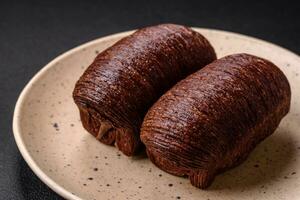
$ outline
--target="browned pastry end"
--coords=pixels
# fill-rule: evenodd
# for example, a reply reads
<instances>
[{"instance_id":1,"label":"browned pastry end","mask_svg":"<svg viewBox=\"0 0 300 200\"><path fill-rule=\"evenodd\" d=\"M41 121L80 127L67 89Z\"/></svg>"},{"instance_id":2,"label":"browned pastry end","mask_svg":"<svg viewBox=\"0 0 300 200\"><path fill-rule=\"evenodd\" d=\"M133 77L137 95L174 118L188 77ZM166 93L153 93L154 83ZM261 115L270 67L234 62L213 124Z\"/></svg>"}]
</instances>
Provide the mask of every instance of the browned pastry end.
<instances>
[{"instance_id":1,"label":"browned pastry end","mask_svg":"<svg viewBox=\"0 0 300 200\"><path fill-rule=\"evenodd\" d=\"M165 171L178 176L188 175L192 185L201 188L205 188L209 186L217 174L223 171L235 166L244 161L257 144L275 131L281 120L288 112L290 107L291 93L288 81L284 74L273 63L258 57L246 54L235 54L217 60L179 82L156 102L146 115L141 130L141 140L145 144L148 155L153 163Z\"/></svg>"},{"instance_id":2,"label":"browned pastry end","mask_svg":"<svg viewBox=\"0 0 300 200\"><path fill-rule=\"evenodd\" d=\"M103 143L108 144L112 144L116 143L117 147L125 154L129 156L134 154L141 144L139 134L140 128L144 115L152 104L167 90L177 82L216 59L216 56L213 48L205 38L200 34L187 27L173 24L163 24L141 29L129 36L122 39L112 46L99 54L77 82L73 94L73 98L79 109L83 126L87 130Z\"/></svg>"}]
</instances>

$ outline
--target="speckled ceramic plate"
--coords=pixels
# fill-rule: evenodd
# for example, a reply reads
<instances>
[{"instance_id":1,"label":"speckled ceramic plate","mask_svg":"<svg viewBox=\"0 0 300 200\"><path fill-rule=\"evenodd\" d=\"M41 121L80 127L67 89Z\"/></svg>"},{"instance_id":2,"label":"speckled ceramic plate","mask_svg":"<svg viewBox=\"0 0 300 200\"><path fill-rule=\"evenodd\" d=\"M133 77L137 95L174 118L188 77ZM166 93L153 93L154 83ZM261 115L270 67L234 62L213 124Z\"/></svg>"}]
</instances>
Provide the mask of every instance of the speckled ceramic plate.
<instances>
[{"instance_id":1,"label":"speckled ceramic plate","mask_svg":"<svg viewBox=\"0 0 300 200\"><path fill-rule=\"evenodd\" d=\"M225 173L218 176L208 190L201 190L191 186L188 179L173 176L158 169L143 155L133 158L129 158L120 153L116 148L101 144L85 131L81 125L77 108L72 99L72 92L75 82L98 53L131 32L122 33L95 40L71 50L55 59L42 69L27 85L21 94L16 105L13 122L14 135L19 149L27 163L42 181L59 194L68 199L85 199L89 200L98 199L183 199L226 200L241 199L245 200L252 199L295 199L300 197L300 60L299 56L280 47L260 40L237 34L221 31L196 28L197 30L207 37L215 48L218 57L234 53L245 52L257 55L271 60L281 68L290 81L292 92L292 104L290 113L284 119L274 134L259 145L245 162L239 166Z\"/></svg>"}]
</instances>

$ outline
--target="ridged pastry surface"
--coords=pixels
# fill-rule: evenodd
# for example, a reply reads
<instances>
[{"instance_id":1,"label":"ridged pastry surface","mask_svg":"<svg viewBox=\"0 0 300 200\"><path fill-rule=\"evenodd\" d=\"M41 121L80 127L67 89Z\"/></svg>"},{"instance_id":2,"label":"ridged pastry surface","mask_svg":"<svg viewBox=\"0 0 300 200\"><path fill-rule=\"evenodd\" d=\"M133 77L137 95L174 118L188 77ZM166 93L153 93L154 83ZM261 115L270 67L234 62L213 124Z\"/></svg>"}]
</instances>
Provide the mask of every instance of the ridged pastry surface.
<instances>
[{"instance_id":1,"label":"ridged pastry surface","mask_svg":"<svg viewBox=\"0 0 300 200\"><path fill-rule=\"evenodd\" d=\"M242 162L258 143L274 132L281 120L289 112L291 97L290 87L286 77L274 64L264 59L247 54L234 54L217 60L179 82L158 100L149 111L144 120L141 131L141 138L146 147L148 155L153 163L167 172L180 176L185 175L189 176L191 183L197 187L202 188L208 187L214 179L215 175Z\"/></svg>"},{"instance_id":2,"label":"ridged pastry surface","mask_svg":"<svg viewBox=\"0 0 300 200\"><path fill-rule=\"evenodd\" d=\"M216 59L214 50L207 40L200 34L187 27L173 24L164 24L141 29L129 36L122 39L112 46L99 54L77 82L73 93L73 97L76 103L79 108L82 121L84 127L102 142L108 144L116 144L120 150L127 155L131 155L135 153L140 145L139 132L142 121L145 114L150 107L163 93L177 82Z\"/></svg>"}]
</instances>

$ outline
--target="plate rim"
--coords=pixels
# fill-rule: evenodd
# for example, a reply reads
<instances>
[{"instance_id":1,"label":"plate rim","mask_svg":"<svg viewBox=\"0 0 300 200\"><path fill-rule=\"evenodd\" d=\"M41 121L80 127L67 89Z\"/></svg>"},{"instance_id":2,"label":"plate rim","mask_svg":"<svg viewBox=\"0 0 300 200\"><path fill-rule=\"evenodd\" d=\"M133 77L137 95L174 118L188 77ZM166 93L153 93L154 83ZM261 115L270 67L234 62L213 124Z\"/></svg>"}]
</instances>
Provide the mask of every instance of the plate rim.
<instances>
[{"instance_id":1,"label":"plate rim","mask_svg":"<svg viewBox=\"0 0 300 200\"><path fill-rule=\"evenodd\" d=\"M21 112L24 100L27 94L30 90L35 82L52 67L60 60L76 52L100 42L110 39L122 37L127 35L131 33L136 30L131 30L117 33L98 38L85 43L75 47L63 53L56 57L42 68L27 82L25 86L22 90L16 102L14 110L12 123L14 139L21 154L27 164L39 179L56 193L64 198L74 200L81 200L83 199L73 194L62 186L49 177L38 165L33 158L29 152L24 142L22 135L22 131L20 126ZM274 47L295 57L295 59L300 61L300 56L290 50L273 43L255 37L233 32L217 29L203 28L195 27L191 27L195 30L201 33L201 31L213 32L221 34L225 34L230 35L236 37L240 39L246 39L258 43L262 43L270 47Z\"/></svg>"}]
</instances>

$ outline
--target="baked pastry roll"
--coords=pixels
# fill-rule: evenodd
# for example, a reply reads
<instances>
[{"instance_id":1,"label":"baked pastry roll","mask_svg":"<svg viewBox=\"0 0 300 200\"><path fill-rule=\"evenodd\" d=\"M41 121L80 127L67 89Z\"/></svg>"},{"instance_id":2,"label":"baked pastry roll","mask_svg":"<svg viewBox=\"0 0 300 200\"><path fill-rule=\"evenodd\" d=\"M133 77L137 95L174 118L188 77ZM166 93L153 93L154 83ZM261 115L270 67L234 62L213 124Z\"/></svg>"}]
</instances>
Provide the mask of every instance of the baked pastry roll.
<instances>
[{"instance_id":1,"label":"baked pastry roll","mask_svg":"<svg viewBox=\"0 0 300 200\"><path fill-rule=\"evenodd\" d=\"M209 187L216 175L243 162L256 145L274 132L281 120L289 112L291 97L291 92L288 80L279 68L269 61L258 57L246 54L235 54L217 60L179 82L161 97L146 114L141 130L141 140L145 144L147 153L152 162L161 169L172 174L180 176L187 175L194 186L201 188Z\"/></svg>"},{"instance_id":2,"label":"baked pastry roll","mask_svg":"<svg viewBox=\"0 0 300 200\"><path fill-rule=\"evenodd\" d=\"M155 26L143 28L122 39L98 55L77 82L73 94L73 98L79 109L82 123L85 129L103 143L108 144L115 144L126 156L131 156L138 150L141 145L139 134L142 121L147 111L154 102L167 90L180 80L216 59L216 55L213 48L207 40L199 33L187 27L173 24L164 24Z\"/></svg>"}]
</instances>

